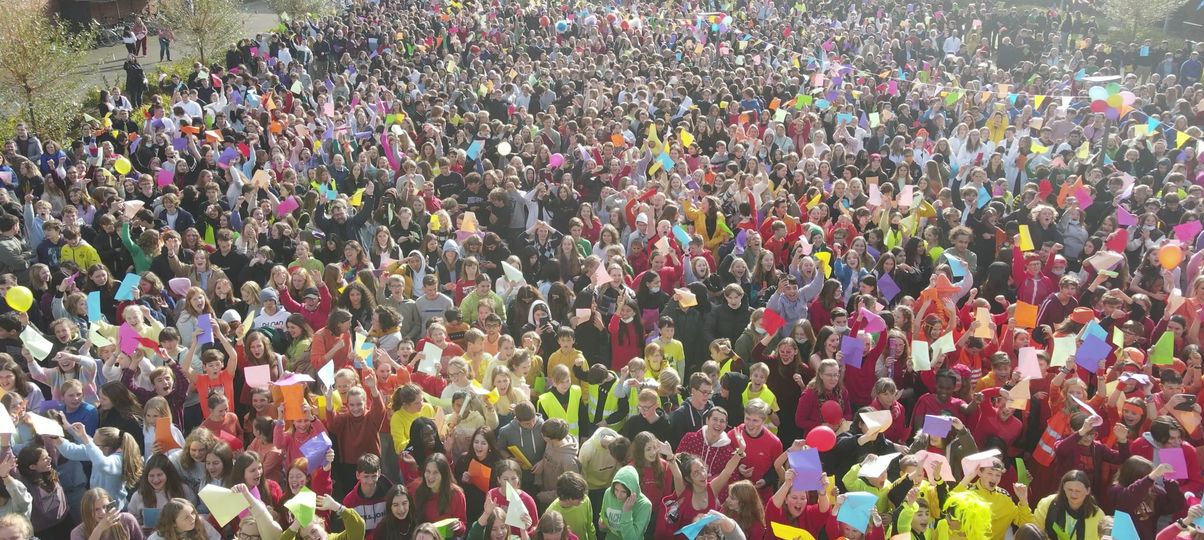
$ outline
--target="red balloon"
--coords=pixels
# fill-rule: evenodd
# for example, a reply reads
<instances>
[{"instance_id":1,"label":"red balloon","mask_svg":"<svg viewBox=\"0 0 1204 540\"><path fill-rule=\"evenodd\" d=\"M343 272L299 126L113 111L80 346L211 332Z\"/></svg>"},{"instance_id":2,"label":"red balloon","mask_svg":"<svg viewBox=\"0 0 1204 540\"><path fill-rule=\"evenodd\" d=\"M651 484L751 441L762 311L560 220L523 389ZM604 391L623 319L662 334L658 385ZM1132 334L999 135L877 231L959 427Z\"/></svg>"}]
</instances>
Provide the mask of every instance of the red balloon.
<instances>
[{"instance_id":1,"label":"red balloon","mask_svg":"<svg viewBox=\"0 0 1204 540\"><path fill-rule=\"evenodd\" d=\"M541 16L539 20L541 26L546 28L550 23L551 22L549 18L545 15L546 16Z\"/></svg>"},{"instance_id":2,"label":"red balloon","mask_svg":"<svg viewBox=\"0 0 1204 540\"><path fill-rule=\"evenodd\" d=\"M822 452L830 451L835 446L836 440L836 435L830 427L826 426L817 426L810 431L806 437L805 441L808 446L813 447Z\"/></svg>"},{"instance_id":3,"label":"red balloon","mask_svg":"<svg viewBox=\"0 0 1204 540\"><path fill-rule=\"evenodd\" d=\"M1106 111L1109 107L1108 103L1104 100L1096 100L1091 103L1090 108L1093 112L1100 113Z\"/></svg>"}]
</instances>

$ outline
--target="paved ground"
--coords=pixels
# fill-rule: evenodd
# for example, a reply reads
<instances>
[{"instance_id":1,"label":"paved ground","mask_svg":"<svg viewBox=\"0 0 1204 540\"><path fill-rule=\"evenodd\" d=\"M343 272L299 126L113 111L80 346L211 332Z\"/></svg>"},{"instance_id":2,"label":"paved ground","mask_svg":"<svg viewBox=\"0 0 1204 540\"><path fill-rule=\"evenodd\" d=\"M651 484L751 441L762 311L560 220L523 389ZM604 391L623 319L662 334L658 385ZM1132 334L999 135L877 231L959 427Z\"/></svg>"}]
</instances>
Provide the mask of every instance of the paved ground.
<instances>
[{"instance_id":1,"label":"paved ground","mask_svg":"<svg viewBox=\"0 0 1204 540\"><path fill-rule=\"evenodd\" d=\"M126 57L126 51L124 45L120 43L114 46L92 50L89 54L89 69L84 81L88 87L105 87L124 83L124 74L122 67ZM279 22L276 14L268 8L264 0L250 0L244 2L244 33L248 37L276 26ZM159 45L156 37L152 36L148 38L148 55L140 60L148 72L159 63ZM177 60L188 56L193 53L177 42L172 45L172 58Z\"/></svg>"}]
</instances>

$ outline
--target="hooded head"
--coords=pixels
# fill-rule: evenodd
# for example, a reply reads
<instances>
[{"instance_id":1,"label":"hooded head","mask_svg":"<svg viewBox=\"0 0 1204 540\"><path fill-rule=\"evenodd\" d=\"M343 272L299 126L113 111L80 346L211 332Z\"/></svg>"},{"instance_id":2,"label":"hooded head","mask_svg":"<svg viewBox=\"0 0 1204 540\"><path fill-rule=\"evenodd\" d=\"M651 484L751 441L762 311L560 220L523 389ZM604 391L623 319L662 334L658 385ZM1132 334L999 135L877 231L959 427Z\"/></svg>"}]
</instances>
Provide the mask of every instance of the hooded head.
<instances>
[{"instance_id":1,"label":"hooded head","mask_svg":"<svg viewBox=\"0 0 1204 540\"><path fill-rule=\"evenodd\" d=\"M541 320L547 320L550 316L550 308L547 303L542 300L535 300L528 309L528 323L535 326L539 326L539 322L535 318L535 314L537 310L542 310L545 315Z\"/></svg>"},{"instance_id":2,"label":"hooded head","mask_svg":"<svg viewBox=\"0 0 1204 540\"><path fill-rule=\"evenodd\" d=\"M638 472L633 466L628 465L619 469L616 473L612 482L621 484L631 493L637 496L642 497L639 480ZM613 486L611 489L613 493Z\"/></svg>"}]
</instances>

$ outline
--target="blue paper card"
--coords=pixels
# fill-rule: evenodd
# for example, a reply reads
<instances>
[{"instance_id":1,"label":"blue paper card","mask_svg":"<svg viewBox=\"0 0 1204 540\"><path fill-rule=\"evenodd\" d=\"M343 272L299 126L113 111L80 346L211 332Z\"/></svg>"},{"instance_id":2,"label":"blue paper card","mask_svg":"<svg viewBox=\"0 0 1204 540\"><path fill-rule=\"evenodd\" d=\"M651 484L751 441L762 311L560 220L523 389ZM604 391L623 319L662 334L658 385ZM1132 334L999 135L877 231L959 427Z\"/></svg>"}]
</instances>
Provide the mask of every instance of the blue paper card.
<instances>
[{"instance_id":1,"label":"blue paper card","mask_svg":"<svg viewBox=\"0 0 1204 540\"><path fill-rule=\"evenodd\" d=\"M139 275L132 273L128 273L123 279L115 295L115 300L121 301L134 300L133 293L139 285L141 278Z\"/></svg>"},{"instance_id":2,"label":"blue paper card","mask_svg":"<svg viewBox=\"0 0 1204 540\"><path fill-rule=\"evenodd\" d=\"M720 516L713 514L705 514L692 523L679 530L678 533L685 536L690 540L694 540L697 535L701 532L703 528L717 519Z\"/></svg>"},{"instance_id":3,"label":"blue paper card","mask_svg":"<svg viewBox=\"0 0 1204 540\"><path fill-rule=\"evenodd\" d=\"M160 518L161 510L160 508L145 508L142 510L143 526L149 528L153 528L157 527Z\"/></svg>"},{"instance_id":4,"label":"blue paper card","mask_svg":"<svg viewBox=\"0 0 1204 540\"><path fill-rule=\"evenodd\" d=\"M837 517L838 522L845 523L862 532L866 532L873 508L877 501L878 497L872 493L864 492L851 492L846 495L845 501L840 507Z\"/></svg>"},{"instance_id":5,"label":"blue paper card","mask_svg":"<svg viewBox=\"0 0 1204 540\"><path fill-rule=\"evenodd\" d=\"M959 259L952 255L947 255L946 260L954 277L964 277L966 274L966 268Z\"/></svg>"},{"instance_id":6,"label":"blue paper card","mask_svg":"<svg viewBox=\"0 0 1204 540\"><path fill-rule=\"evenodd\" d=\"M1116 509L1113 519L1113 526L1111 536L1113 540L1139 540L1139 536L1132 518L1128 513Z\"/></svg>"},{"instance_id":7,"label":"blue paper card","mask_svg":"<svg viewBox=\"0 0 1204 540\"><path fill-rule=\"evenodd\" d=\"M483 141L479 140L474 140L466 150L466 156L470 159L474 161L478 159L483 148Z\"/></svg>"},{"instance_id":8,"label":"blue paper card","mask_svg":"<svg viewBox=\"0 0 1204 540\"><path fill-rule=\"evenodd\" d=\"M99 291L93 291L87 294L87 304L88 322L94 322L101 321L103 317L101 311L101 299Z\"/></svg>"}]
</instances>

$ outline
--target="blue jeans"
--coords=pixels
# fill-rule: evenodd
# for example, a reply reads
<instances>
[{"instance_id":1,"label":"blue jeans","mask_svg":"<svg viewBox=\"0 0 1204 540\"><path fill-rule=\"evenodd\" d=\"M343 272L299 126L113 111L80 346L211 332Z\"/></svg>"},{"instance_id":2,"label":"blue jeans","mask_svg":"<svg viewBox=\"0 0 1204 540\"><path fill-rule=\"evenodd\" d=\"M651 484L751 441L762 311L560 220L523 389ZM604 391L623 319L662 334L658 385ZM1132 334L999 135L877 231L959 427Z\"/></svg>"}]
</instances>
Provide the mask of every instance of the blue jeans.
<instances>
[{"instance_id":1,"label":"blue jeans","mask_svg":"<svg viewBox=\"0 0 1204 540\"><path fill-rule=\"evenodd\" d=\"M160 62L164 61L165 56L167 61L171 61L170 40L163 38L159 38L160 52Z\"/></svg>"}]
</instances>

